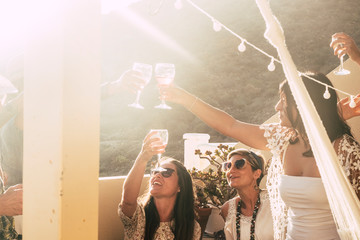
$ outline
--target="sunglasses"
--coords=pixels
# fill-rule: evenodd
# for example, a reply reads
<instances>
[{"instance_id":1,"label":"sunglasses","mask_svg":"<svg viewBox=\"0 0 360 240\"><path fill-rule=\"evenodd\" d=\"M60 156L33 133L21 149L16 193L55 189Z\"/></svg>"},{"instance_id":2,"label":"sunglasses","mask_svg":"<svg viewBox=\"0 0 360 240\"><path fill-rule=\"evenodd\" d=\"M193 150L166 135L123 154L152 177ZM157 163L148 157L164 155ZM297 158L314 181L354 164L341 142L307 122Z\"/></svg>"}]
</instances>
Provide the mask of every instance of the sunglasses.
<instances>
[{"instance_id":1,"label":"sunglasses","mask_svg":"<svg viewBox=\"0 0 360 240\"><path fill-rule=\"evenodd\" d=\"M243 159L236 160L234 164L237 169L241 169L245 167L246 163L247 160L245 158L241 158ZM222 169L223 171L227 171L230 170L231 166L232 166L232 162L225 162L223 163L222 164Z\"/></svg>"},{"instance_id":2,"label":"sunglasses","mask_svg":"<svg viewBox=\"0 0 360 240\"><path fill-rule=\"evenodd\" d=\"M168 168L156 167L158 168L156 168L152 170L151 171L151 176L154 176L159 173L165 178L169 178L175 171L174 169Z\"/></svg>"}]
</instances>

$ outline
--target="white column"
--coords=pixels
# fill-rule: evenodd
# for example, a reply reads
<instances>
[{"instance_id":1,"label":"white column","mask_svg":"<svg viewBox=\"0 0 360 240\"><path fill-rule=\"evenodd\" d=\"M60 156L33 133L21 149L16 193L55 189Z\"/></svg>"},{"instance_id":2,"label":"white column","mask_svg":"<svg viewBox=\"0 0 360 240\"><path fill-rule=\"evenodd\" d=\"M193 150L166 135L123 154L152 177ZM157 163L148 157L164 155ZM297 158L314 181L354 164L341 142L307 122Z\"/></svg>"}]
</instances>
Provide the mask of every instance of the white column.
<instances>
[{"instance_id":1,"label":"white column","mask_svg":"<svg viewBox=\"0 0 360 240\"><path fill-rule=\"evenodd\" d=\"M200 148L198 146L202 144L208 144L209 142L210 136L209 134L193 133L187 133L183 135L184 143L184 164L186 168L190 169L194 167L198 169L201 169L200 159L199 156L195 155L195 149L196 149Z\"/></svg>"},{"instance_id":2,"label":"white column","mask_svg":"<svg viewBox=\"0 0 360 240\"><path fill-rule=\"evenodd\" d=\"M25 3L28 11L27 22L29 23L28 42L25 53L24 117L24 201L23 232L25 240L40 239L50 240L55 239L98 239L98 180L99 158L99 112L100 93L99 89L101 73L100 62L101 58L100 49L100 0L31 0Z\"/></svg>"}]
</instances>

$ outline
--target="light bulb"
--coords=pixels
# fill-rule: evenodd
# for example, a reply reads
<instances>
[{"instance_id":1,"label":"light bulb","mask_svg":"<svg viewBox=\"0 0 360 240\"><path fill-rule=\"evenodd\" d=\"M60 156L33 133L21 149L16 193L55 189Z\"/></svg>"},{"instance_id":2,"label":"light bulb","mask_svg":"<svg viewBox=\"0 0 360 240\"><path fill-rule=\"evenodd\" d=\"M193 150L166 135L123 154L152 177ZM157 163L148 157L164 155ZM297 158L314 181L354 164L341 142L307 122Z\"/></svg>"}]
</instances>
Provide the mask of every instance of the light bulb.
<instances>
[{"instance_id":1,"label":"light bulb","mask_svg":"<svg viewBox=\"0 0 360 240\"><path fill-rule=\"evenodd\" d=\"M182 9L183 5L181 0L176 0L176 2L174 4L175 8L179 10Z\"/></svg>"},{"instance_id":2,"label":"light bulb","mask_svg":"<svg viewBox=\"0 0 360 240\"><path fill-rule=\"evenodd\" d=\"M244 52L246 50L246 46L245 45L244 40L238 45L238 49L240 52Z\"/></svg>"},{"instance_id":3,"label":"light bulb","mask_svg":"<svg viewBox=\"0 0 360 240\"><path fill-rule=\"evenodd\" d=\"M220 23L214 19L213 20L213 30L217 32L219 32L220 31L222 27Z\"/></svg>"},{"instance_id":4,"label":"light bulb","mask_svg":"<svg viewBox=\"0 0 360 240\"><path fill-rule=\"evenodd\" d=\"M269 65L268 66L268 70L270 71L274 71L275 69L274 58L271 58L271 61Z\"/></svg>"},{"instance_id":5,"label":"light bulb","mask_svg":"<svg viewBox=\"0 0 360 240\"><path fill-rule=\"evenodd\" d=\"M351 96L351 100L349 104L350 108L355 108L356 106L356 104L354 100L354 96Z\"/></svg>"},{"instance_id":6,"label":"light bulb","mask_svg":"<svg viewBox=\"0 0 360 240\"><path fill-rule=\"evenodd\" d=\"M323 95L324 99L329 99L331 96L330 92L329 94L328 86L326 84L326 89Z\"/></svg>"}]
</instances>

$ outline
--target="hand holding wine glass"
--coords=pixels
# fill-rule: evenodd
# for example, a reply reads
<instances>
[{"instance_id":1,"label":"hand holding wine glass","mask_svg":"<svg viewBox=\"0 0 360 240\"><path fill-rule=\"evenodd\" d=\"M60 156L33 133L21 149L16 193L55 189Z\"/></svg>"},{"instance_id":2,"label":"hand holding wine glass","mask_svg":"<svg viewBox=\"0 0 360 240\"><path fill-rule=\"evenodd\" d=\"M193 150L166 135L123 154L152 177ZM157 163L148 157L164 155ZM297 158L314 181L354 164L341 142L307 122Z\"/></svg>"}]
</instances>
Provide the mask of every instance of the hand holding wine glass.
<instances>
[{"instance_id":1,"label":"hand holding wine glass","mask_svg":"<svg viewBox=\"0 0 360 240\"><path fill-rule=\"evenodd\" d=\"M333 36L331 45L334 49L335 50L333 51L337 53L339 58L340 58L340 65L339 69L334 71L334 74L337 75L346 75L350 74L350 71L346 69L344 69L343 64L343 59L345 54L346 54L344 46L344 43L340 42L335 36Z\"/></svg>"},{"instance_id":2,"label":"hand holding wine glass","mask_svg":"<svg viewBox=\"0 0 360 240\"><path fill-rule=\"evenodd\" d=\"M159 138L160 140L159 144L162 144L165 150L165 148L168 142L168 130L166 129L151 129L150 132L156 132L156 134L152 135L151 139L152 138ZM162 154L160 153L159 152L157 161L158 163L161 158Z\"/></svg>"},{"instance_id":3,"label":"hand holding wine glass","mask_svg":"<svg viewBox=\"0 0 360 240\"><path fill-rule=\"evenodd\" d=\"M360 65L360 50L356 44L353 38L345 33L341 32L332 35L332 40L330 44L330 46L334 51L334 55L338 56L339 57L346 54L348 55L350 59Z\"/></svg>"},{"instance_id":4,"label":"hand holding wine glass","mask_svg":"<svg viewBox=\"0 0 360 240\"><path fill-rule=\"evenodd\" d=\"M140 97L142 90L149 82L151 78L152 74L152 65L147 64L143 63L139 63L135 62L133 65L133 70L138 72L142 74L141 75L142 80L144 80L140 86L140 89L137 90L137 94L134 103L127 105L130 107L132 107L140 109L144 109L144 108L139 102Z\"/></svg>"},{"instance_id":5,"label":"hand holding wine glass","mask_svg":"<svg viewBox=\"0 0 360 240\"><path fill-rule=\"evenodd\" d=\"M175 68L174 64L170 63L157 63L155 69L155 76L159 86L168 86L173 82L175 75ZM156 106L155 107L155 108L166 109L171 109L171 107L166 104L164 99L162 97L161 101L161 104Z\"/></svg>"}]
</instances>

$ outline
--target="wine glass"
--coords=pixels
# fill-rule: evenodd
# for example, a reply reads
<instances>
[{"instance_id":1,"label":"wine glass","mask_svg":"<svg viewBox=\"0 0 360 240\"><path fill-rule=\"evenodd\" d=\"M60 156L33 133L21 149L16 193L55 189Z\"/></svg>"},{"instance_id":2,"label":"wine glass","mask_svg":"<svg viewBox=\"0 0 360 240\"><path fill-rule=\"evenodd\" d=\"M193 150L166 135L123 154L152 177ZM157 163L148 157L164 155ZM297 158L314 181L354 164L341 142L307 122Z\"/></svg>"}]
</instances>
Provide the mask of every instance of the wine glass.
<instances>
[{"instance_id":1,"label":"wine glass","mask_svg":"<svg viewBox=\"0 0 360 240\"><path fill-rule=\"evenodd\" d=\"M141 73L142 75L142 79L144 80L141 86L141 90L137 90L136 97L135 101L127 106L132 107L140 109L144 109L144 108L139 102L140 97L142 90L149 82L151 78L152 74L152 65L150 65L148 64L135 62L133 65L132 69Z\"/></svg>"},{"instance_id":2,"label":"wine glass","mask_svg":"<svg viewBox=\"0 0 360 240\"><path fill-rule=\"evenodd\" d=\"M151 137L152 138L160 138L163 145L167 145L168 141L168 130L166 129L151 129L150 132L157 132L156 134ZM158 154L157 155L158 159L157 160L158 164L161 158L162 154L160 153Z\"/></svg>"},{"instance_id":3,"label":"wine glass","mask_svg":"<svg viewBox=\"0 0 360 240\"><path fill-rule=\"evenodd\" d=\"M343 64L343 58L345 54L343 54L340 58L340 65L339 69L334 71L334 74L337 75L346 75L350 74L350 71L346 69L344 69ZM338 46L342 47L344 46L340 43L339 43L335 45L335 48L339 47ZM333 41L335 40L337 39L333 39Z\"/></svg>"},{"instance_id":4,"label":"wine glass","mask_svg":"<svg viewBox=\"0 0 360 240\"><path fill-rule=\"evenodd\" d=\"M155 77L158 83L158 85L170 85L174 79L175 75L175 65L171 63L157 63L155 67ZM155 107L155 108L166 109L171 109L171 107L166 104L164 99L162 99L160 104L156 106Z\"/></svg>"}]
</instances>

